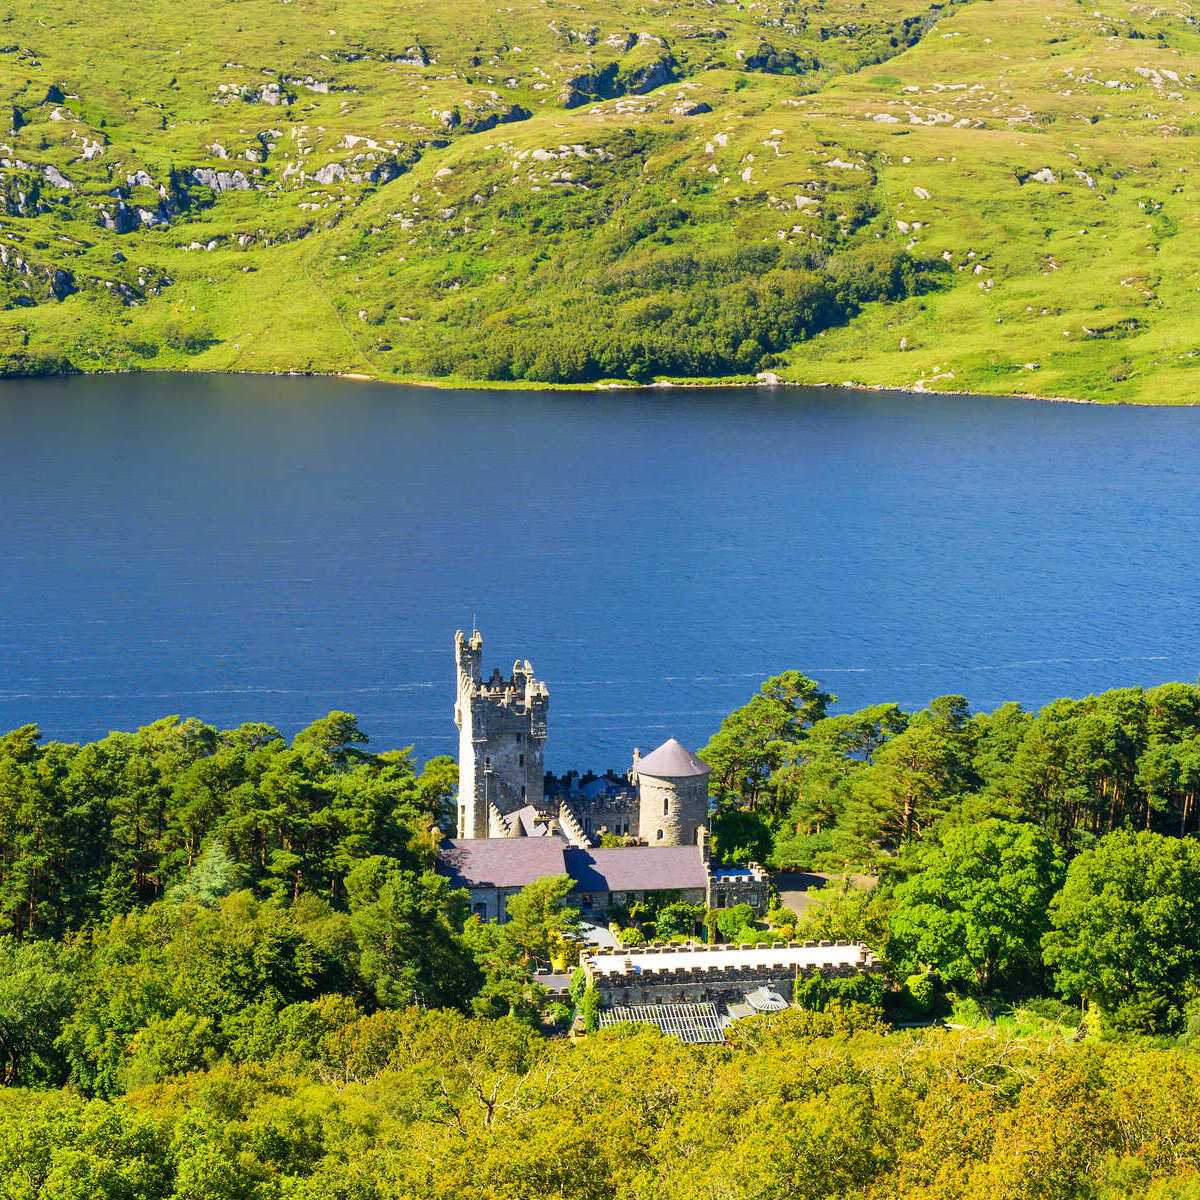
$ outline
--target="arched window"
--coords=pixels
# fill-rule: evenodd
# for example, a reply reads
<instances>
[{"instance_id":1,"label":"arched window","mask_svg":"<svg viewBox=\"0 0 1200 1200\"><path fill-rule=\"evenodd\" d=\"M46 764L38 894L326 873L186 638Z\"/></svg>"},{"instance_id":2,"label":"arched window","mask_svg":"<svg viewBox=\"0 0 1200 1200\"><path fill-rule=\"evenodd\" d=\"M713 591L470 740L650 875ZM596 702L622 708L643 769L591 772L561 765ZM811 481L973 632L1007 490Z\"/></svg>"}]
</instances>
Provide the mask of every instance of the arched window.
<instances>
[{"instance_id":1,"label":"arched window","mask_svg":"<svg viewBox=\"0 0 1200 1200\"><path fill-rule=\"evenodd\" d=\"M662 840L664 836L664 831L661 829L659 829L656 834L656 840Z\"/></svg>"},{"instance_id":2,"label":"arched window","mask_svg":"<svg viewBox=\"0 0 1200 1200\"><path fill-rule=\"evenodd\" d=\"M670 807L669 797L664 797L663 806L663 816L669 815Z\"/></svg>"}]
</instances>

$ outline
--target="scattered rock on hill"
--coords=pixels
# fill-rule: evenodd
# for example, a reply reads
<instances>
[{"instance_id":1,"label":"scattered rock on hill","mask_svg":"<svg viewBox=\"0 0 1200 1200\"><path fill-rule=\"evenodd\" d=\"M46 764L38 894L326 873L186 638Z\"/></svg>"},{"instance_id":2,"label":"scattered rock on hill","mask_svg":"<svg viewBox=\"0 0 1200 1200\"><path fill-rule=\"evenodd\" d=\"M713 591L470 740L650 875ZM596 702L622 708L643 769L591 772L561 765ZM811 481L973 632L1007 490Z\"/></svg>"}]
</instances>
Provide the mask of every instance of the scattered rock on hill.
<instances>
[{"instance_id":1,"label":"scattered rock on hill","mask_svg":"<svg viewBox=\"0 0 1200 1200\"><path fill-rule=\"evenodd\" d=\"M26 305L36 305L39 301L52 298L61 301L78 290L74 276L71 271L55 266L31 262L12 246L0 242L0 273L19 279L23 290L22 299L17 302Z\"/></svg>"},{"instance_id":2,"label":"scattered rock on hill","mask_svg":"<svg viewBox=\"0 0 1200 1200\"><path fill-rule=\"evenodd\" d=\"M222 83L218 87L215 99L219 102L226 102L240 100L245 103L261 103L273 106L291 106L296 100L295 94L287 90L278 82L272 81L256 87L249 85L228 84Z\"/></svg>"},{"instance_id":3,"label":"scattered rock on hill","mask_svg":"<svg viewBox=\"0 0 1200 1200\"><path fill-rule=\"evenodd\" d=\"M623 55L633 48L637 43L638 39L636 35L630 32L623 31L611 34L603 40L606 45L612 47L619 54Z\"/></svg>"},{"instance_id":4,"label":"scattered rock on hill","mask_svg":"<svg viewBox=\"0 0 1200 1200\"><path fill-rule=\"evenodd\" d=\"M207 187L216 192L250 190L252 185L248 176L242 170L222 171L211 168L193 168L190 173L191 182Z\"/></svg>"}]
</instances>

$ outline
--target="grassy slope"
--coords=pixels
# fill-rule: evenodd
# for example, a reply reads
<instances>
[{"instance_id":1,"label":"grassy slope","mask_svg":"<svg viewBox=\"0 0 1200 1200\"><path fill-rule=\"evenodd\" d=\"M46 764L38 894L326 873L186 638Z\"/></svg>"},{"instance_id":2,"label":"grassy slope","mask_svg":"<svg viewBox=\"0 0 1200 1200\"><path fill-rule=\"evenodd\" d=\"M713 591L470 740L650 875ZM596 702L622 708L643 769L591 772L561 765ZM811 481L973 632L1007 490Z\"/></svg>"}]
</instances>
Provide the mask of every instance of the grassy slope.
<instances>
[{"instance_id":1,"label":"grassy slope","mask_svg":"<svg viewBox=\"0 0 1200 1200\"><path fill-rule=\"evenodd\" d=\"M902 21L929 13L920 0L826 0L825 4L522 0L500 7L464 0L225 0L187 7L156 0L122 8L94 0L52 10L34 0L11 0L1 26L0 84L23 124L3 141L8 215L0 218L0 241L11 257L0 278L0 353L19 366L62 357L76 367L351 371L398 379L428 375L433 360L452 370L457 355L496 323L562 330L583 317L578 298L593 294L598 263L636 273L664 254L763 244L828 247L885 239L946 265L936 288L906 302L872 305L847 325L791 348L777 373L791 380L1062 395L1101 400L1190 402L1197 377L1196 133L1200 38L1190 4L1085 6L1068 0L977 0L946 8L915 46L904 47ZM202 167L246 173L254 189L216 194L190 183L168 205L166 225L117 234L98 225L100 207L157 207L159 186ZM626 79L670 55L678 78L642 93L564 108L566 81L611 61ZM821 61L799 78L746 67L762 41ZM403 174L386 184L312 178L331 163L359 176L392 161ZM283 78L290 106L223 98L221 85L257 90ZM71 271L79 291L59 303L43 278L56 267ZM478 133L468 126L516 105L532 115ZM44 180L47 164L71 180L70 190ZM704 102L712 111L682 116L680 106ZM614 306L647 303L618 292Z\"/></svg>"}]
</instances>

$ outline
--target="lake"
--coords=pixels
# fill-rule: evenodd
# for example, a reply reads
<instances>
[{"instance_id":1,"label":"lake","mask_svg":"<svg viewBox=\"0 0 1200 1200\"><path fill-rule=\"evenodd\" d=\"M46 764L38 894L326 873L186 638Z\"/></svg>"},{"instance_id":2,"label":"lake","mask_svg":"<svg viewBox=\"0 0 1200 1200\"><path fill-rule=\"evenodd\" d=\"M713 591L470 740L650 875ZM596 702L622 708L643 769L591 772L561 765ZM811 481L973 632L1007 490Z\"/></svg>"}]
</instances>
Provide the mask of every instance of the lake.
<instances>
[{"instance_id":1,"label":"lake","mask_svg":"<svg viewBox=\"0 0 1200 1200\"><path fill-rule=\"evenodd\" d=\"M0 729L37 721L48 737L82 740L179 712L224 725L263 719L289 732L335 707L356 713L377 749L414 743L420 755L454 751L452 632L479 623L488 667L528 657L552 690L548 766L626 767L632 746L651 747L673 734L694 747L769 674L797 667L839 695L843 709L889 699L916 708L940 693L963 693L980 709L1016 698L1029 705L1115 686L1195 678L1200 667L1200 409L1133 409L952 396L779 389L572 393L437 391L321 379L147 376L0 383Z\"/></svg>"}]
</instances>

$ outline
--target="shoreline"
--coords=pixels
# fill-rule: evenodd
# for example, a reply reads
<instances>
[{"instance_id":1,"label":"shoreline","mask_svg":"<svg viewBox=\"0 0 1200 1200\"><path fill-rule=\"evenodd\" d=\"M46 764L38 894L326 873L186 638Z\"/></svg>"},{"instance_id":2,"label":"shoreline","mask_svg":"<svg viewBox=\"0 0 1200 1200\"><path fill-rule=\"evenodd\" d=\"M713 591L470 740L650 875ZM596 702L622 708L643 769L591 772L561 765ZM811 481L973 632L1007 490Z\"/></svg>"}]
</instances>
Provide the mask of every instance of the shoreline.
<instances>
[{"instance_id":1,"label":"shoreline","mask_svg":"<svg viewBox=\"0 0 1200 1200\"><path fill-rule=\"evenodd\" d=\"M644 392L686 390L749 389L778 390L803 389L917 396L960 396L968 398L988 398L1103 407L1182 409L1200 407L1200 401L1179 404L1122 400L1107 401L1027 392L995 392L827 381L807 383L779 378L750 378L734 380L657 380L652 382L600 381L593 383L550 383L539 381L500 381L417 379L388 379L364 372L259 370L245 369L136 369L56 372L0 376L0 384L38 380L114 376L238 376L242 377L331 379L354 383L369 383L392 387L416 387L438 390L570 392Z\"/></svg>"}]
</instances>

